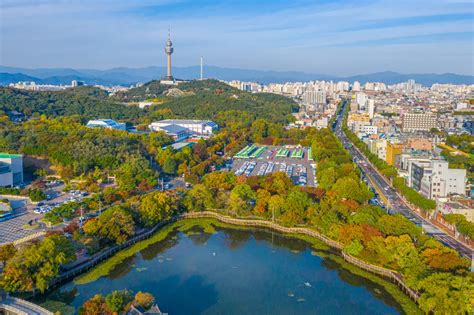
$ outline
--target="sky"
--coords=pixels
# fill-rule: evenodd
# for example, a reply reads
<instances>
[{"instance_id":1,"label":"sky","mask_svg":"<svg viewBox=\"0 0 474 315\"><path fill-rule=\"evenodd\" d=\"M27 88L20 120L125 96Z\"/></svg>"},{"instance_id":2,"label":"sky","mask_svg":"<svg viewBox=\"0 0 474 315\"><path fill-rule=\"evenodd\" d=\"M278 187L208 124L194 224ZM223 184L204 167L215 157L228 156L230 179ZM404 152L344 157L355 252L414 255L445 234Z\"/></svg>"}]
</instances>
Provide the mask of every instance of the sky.
<instances>
[{"instance_id":1,"label":"sky","mask_svg":"<svg viewBox=\"0 0 474 315\"><path fill-rule=\"evenodd\" d=\"M177 66L197 65L202 55L207 65L235 68L282 71L301 71L318 74L351 75L390 70L405 73L443 73L474 74L474 1L466 0L274 0L44 0L0 0L0 65L30 68L76 68L105 69L116 67L166 66L164 47L169 27L174 47L173 64Z\"/></svg>"}]
</instances>

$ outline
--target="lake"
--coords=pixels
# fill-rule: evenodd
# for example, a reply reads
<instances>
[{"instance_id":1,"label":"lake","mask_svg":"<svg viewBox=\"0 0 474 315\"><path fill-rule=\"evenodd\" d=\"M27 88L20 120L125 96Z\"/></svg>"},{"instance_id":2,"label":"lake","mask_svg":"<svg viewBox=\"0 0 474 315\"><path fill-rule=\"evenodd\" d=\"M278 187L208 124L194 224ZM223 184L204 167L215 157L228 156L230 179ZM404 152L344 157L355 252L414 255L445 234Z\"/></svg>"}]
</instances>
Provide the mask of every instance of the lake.
<instances>
[{"instance_id":1,"label":"lake","mask_svg":"<svg viewBox=\"0 0 474 315\"><path fill-rule=\"evenodd\" d=\"M59 300L76 307L97 293L107 294L114 290L128 289L135 292L142 291L150 292L154 295L161 310L172 315L190 314L398 314L402 312L397 302L380 286L343 268L334 258L335 254L323 246L319 250L307 242L264 230L247 230L216 227L215 234L206 233L197 226L186 232L175 230L162 241L150 246L116 266L108 276L86 284L80 285L70 282L53 291L47 296L48 300Z\"/></svg>"}]
</instances>

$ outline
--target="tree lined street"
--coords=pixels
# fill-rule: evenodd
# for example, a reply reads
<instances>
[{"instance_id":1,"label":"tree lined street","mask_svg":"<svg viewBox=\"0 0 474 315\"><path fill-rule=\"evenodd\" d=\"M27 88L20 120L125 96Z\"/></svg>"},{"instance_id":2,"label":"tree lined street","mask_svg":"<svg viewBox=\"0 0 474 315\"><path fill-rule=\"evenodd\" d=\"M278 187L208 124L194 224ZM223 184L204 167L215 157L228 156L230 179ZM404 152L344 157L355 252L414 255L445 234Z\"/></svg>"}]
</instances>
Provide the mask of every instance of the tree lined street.
<instances>
[{"instance_id":1,"label":"tree lined street","mask_svg":"<svg viewBox=\"0 0 474 315\"><path fill-rule=\"evenodd\" d=\"M468 259L472 259L473 250L466 245L451 236L412 210L405 200L400 196L396 190L376 169L370 162L351 142L342 130L343 119L345 108L350 102L345 101L337 117L334 131L343 144L346 150L348 150L353 157L353 159L365 176L369 177L371 182L375 184L380 192L385 196L389 203L388 207L390 211L401 214L417 225L422 227L425 233L432 236L447 246L452 248Z\"/></svg>"}]
</instances>

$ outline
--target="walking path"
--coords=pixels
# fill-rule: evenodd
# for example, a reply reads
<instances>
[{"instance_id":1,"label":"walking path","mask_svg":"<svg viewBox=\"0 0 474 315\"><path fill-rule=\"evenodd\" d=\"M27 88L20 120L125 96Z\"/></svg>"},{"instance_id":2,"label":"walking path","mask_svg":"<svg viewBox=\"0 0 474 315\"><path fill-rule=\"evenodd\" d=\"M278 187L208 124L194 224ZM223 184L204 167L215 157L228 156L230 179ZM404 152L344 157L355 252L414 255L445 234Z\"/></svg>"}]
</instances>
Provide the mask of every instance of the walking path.
<instances>
[{"instance_id":1,"label":"walking path","mask_svg":"<svg viewBox=\"0 0 474 315\"><path fill-rule=\"evenodd\" d=\"M0 295L0 313L4 312L9 315L10 313L18 315L54 315L53 313L33 303L17 298L6 295Z\"/></svg>"}]
</instances>

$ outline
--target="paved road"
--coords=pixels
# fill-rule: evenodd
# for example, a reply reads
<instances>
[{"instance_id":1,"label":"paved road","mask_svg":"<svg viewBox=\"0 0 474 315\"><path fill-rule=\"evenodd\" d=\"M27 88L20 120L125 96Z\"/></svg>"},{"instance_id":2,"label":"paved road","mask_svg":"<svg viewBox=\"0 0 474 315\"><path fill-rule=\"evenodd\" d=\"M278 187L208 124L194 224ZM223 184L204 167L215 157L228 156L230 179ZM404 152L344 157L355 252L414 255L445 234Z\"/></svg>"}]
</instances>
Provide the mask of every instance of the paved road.
<instances>
[{"instance_id":1,"label":"paved road","mask_svg":"<svg viewBox=\"0 0 474 315\"><path fill-rule=\"evenodd\" d=\"M365 176L369 177L372 181L389 201L391 212L400 213L416 224L422 227L425 233L434 237L447 246L452 248L459 252L461 255L471 260L473 256L473 250L440 229L427 220L422 217L412 210L402 198L398 195L396 190L390 185L384 177L380 175L372 164L368 160L355 146L351 145L350 141L342 130L343 113L345 108L348 104L348 102L346 102L336 120L335 132L343 144L345 148L349 151L353 158L355 163L359 166Z\"/></svg>"}]
</instances>

